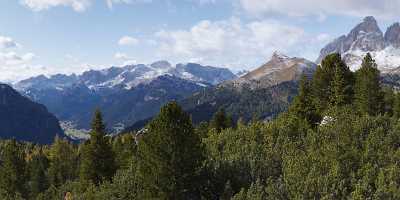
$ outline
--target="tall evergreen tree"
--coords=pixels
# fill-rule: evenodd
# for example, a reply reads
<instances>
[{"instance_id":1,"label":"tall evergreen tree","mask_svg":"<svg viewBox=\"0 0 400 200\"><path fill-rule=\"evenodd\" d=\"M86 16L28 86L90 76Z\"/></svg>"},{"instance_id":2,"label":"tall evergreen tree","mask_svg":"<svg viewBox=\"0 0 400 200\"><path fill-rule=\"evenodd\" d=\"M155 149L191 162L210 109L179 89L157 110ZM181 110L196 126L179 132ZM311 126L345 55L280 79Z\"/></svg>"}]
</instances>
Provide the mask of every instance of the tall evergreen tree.
<instances>
[{"instance_id":1,"label":"tall evergreen tree","mask_svg":"<svg viewBox=\"0 0 400 200\"><path fill-rule=\"evenodd\" d=\"M383 87L382 89L383 95L383 102L382 108L384 113L390 116L393 116L394 113L395 99L396 98L392 88L387 87Z\"/></svg>"},{"instance_id":2,"label":"tall evergreen tree","mask_svg":"<svg viewBox=\"0 0 400 200\"><path fill-rule=\"evenodd\" d=\"M46 156L43 153L41 148L38 148L40 149L33 153L31 160L28 165L29 165L29 188L30 196L32 199L36 198L39 194L45 191L48 187L48 181L46 176L46 172L48 167L48 160Z\"/></svg>"},{"instance_id":3,"label":"tall evergreen tree","mask_svg":"<svg viewBox=\"0 0 400 200\"><path fill-rule=\"evenodd\" d=\"M393 110L393 116L396 118L400 118L400 93L395 93L397 94L394 94Z\"/></svg>"},{"instance_id":4,"label":"tall evergreen tree","mask_svg":"<svg viewBox=\"0 0 400 200\"><path fill-rule=\"evenodd\" d=\"M0 192L4 192L11 196L26 195L26 179L27 181L26 172L25 154L20 145L14 140L10 140L12 141L7 141L5 146L1 155L0 170Z\"/></svg>"},{"instance_id":5,"label":"tall evergreen tree","mask_svg":"<svg viewBox=\"0 0 400 200\"><path fill-rule=\"evenodd\" d=\"M313 125L320 121L320 117L318 114L313 100L311 84L307 77L305 76L304 75L300 81L299 92L297 96L295 98L290 108L289 107L289 111L297 116L302 119L305 119L311 125Z\"/></svg>"},{"instance_id":6,"label":"tall evergreen tree","mask_svg":"<svg viewBox=\"0 0 400 200\"><path fill-rule=\"evenodd\" d=\"M216 129L216 130L218 133L225 129L232 127L233 121L232 123L232 118L229 116L227 116L225 110L222 108L221 107L213 116L210 123L210 127Z\"/></svg>"},{"instance_id":7,"label":"tall evergreen tree","mask_svg":"<svg viewBox=\"0 0 400 200\"><path fill-rule=\"evenodd\" d=\"M84 182L90 181L96 184L100 183L104 180L110 180L114 174L116 169L115 166L115 160L114 156L110 142L110 138L106 134L105 126L103 122L102 115L100 111L96 110L91 126L90 138L84 145L82 151L81 163L80 174L81 181Z\"/></svg>"},{"instance_id":8,"label":"tall evergreen tree","mask_svg":"<svg viewBox=\"0 0 400 200\"><path fill-rule=\"evenodd\" d=\"M77 172L77 167L78 162L76 152L73 146L70 142L65 139L63 139L56 137L54 142L51 146L49 153L49 163L50 161L48 172L49 183L57 187L63 185L66 181L75 179L77 175L76 170Z\"/></svg>"},{"instance_id":9,"label":"tall evergreen tree","mask_svg":"<svg viewBox=\"0 0 400 200\"><path fill-rule=\"evenodd\" d=\"M375 62L372 58L369 52L364 58L360 69L356 71L355 94L355 103L359 112L363 114L376 115L383 112L383 107L382 109L383 101L383 95L382 90L380 84L380 73Z\"/></svg>"},{"instance_id":10,"label":"tall evergreen tree","mask_svg":"<svg viewBox=\"0 0 400 200\"><path fill-rule=\"evenodd\" d=\"M143 187L140 199L193 199L200 184L198 177L198 170L203 158L203 153L200 138L195 132L189 115L183 111L181 107L176 102L172 102L165 105L161 110L159 115L152 121L148 125L145 134L139 143L138 150L138 173L140 181Z\"/></svg>"},{"instance_id":11,"label":"tall evergreen tree","mask_svg":"<svg viewBox=\"0 0 400 200\"><path fill-rule=\"evenodd\" d=\"M342 105L351 103L352 98L353 94L353 86L354 82L352 73L348 67L345 63L341 58L341 55L337 53L333 53L325 57L322 61L321 66L318 66L316 71L313 77L312 89L315 102L317 108L320 113L326 109L330 105Z\"/></svg>"}]
</instances>

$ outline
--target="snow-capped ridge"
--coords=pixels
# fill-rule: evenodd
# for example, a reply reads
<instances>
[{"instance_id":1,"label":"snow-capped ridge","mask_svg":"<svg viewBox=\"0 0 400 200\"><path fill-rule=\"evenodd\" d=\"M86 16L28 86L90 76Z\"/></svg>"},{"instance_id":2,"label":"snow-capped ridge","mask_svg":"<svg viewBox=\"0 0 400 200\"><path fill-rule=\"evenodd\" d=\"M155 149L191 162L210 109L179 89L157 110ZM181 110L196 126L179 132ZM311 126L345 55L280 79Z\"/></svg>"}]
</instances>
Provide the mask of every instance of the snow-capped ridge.
<instances>
[{"instance_id":1,"label":"snow-capped ridge","mask_svg":"<svg viewBox=\"0 0 400 200\"><path fill-rule=\"evenodd\" d=\"M92 90L99 90L116 88L131 89L142 83L150 82L158 77L165 75L175 76L184 79L196 82L210 84L214 85L226 80L230 80L237 77L229 69L200 65L195 63L179 64L173 66L167 61L161 60L148 65L144 64L128 65L121 67L112 67L99 70L91 70L83 72L81 75L68 75L60 74L47 77L47 76L42 75L23 80L15 84L16 88L21 91L24 91L30 88L41 89L47 89L51 88L59 90L70 87L75 84L82 84Z\"/></svg>"},{"instance_id":2,"label":"snow-capped ridge","mask_svg":"<svg viewBox=\"0 0 400 200\"><path fill-rule=\"evenodd\" d=\"M340 53L345 62L348 64L351 70L356 70L361 66L362 58L368 53L370 53L376 61L380 70L384 73L389 73L400 66L400 24L397 22L389 27L384 34L381 31L375 18L370 16L364 18L362 22L355 26L347 35L343 35L337 38L322 49L316 62L320 63L324 57L332 53Z\"/></svg>"}]
</instances>

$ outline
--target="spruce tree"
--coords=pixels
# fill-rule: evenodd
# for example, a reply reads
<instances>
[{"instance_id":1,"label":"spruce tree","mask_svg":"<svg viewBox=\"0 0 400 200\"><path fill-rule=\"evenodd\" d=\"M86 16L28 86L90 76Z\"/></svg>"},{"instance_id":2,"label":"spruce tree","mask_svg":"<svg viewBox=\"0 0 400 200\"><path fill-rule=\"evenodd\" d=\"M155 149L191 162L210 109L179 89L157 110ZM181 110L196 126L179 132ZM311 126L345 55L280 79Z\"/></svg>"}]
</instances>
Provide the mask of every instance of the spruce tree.
<instances>
[{"instance_id":1,"label":"spruce tree","mask_svg":"<svg viewBox=\"0 0 400 200\"><path fill-rule=\"evenodd\" d=\"M69 180L74 180L77 176L77 166L78 162L77 158L77 154L72 144L67 140L56 137L54 143L51 145L49 153L49 164L48 175L49 183L57 187L62 185Z\"/></svg>"},{"instance_id":2,"label":"spruce tree","mask_svg":"<svg viewBox=\"0 0 400 200\"><path fill-rule=\"evenodd\" d=\"M396 118L400 118L400 93L395 93L397 94L394 94L393 112L393 116Z\"/></svg>"},{"instance_id":3,"label":"spruce tree","mask_svg":"<svg viewBox=\"0 0 400 200\"><path fill-rule=\"evenodd\" d=\"M29 188L30 196L32 199L36 198L39 194L45 191L48 187L48 181L46 176L46 172L48 167L48 160L47 158L43 153L41 148L35 152L32 156L31 160L29 163Z\"/></svg>"},{"instance_id":4,"label":"spruce tree","mask_svg":"<svg viewBox=\"0 0 400 200\"><path fill-rule=\"evenodd\" d=\"M95 184L98 184L105 180L111 180L111 179L115 172L115 160L114 156L110 142L110 138L106 134L105 126L103 122L102 115L100 111L96 110L91 126L90 138L84 145L82 151L80 174L81 182L91 182Z\"/></svg>"},{"instance_id":5,"label":"spruce tree","mask_svg":"<svg viewBox=\"0 0 400 200\"><path fill-rule=\"evenodd\" d=\"M232 127L233 122L232 121L232 117L226 115L225 109L221 108L214 114L212 119L210 123L210 127L215 129L218 133L225 129Z\"/></svg>"},{"instance_id":6,"label":"spruce tree","mask_svg":"<svg viewBox=\"0 0 400 200\"><path fill-rule=\"evenodd\" d=\"M146 128L146 132L143 137L139 142L138 151L138 174L143 190L140 194L142 199L192 199L196 196L198 188L201 184L198 178L198 170L203 159L203 153L200 138L195 132L189 115L183 111L181 107L175 102L171 102L162 107L158 116L150 122Z\"/></svg>"},{"instance_id":7,"label":"spruce tree","mask_svg":"<svg viewBox=\"0 0 400 200\"><path fill-rule=\"evenodd\" d=\"M352 98L353 94L353 83L354 85L353 75L349 68L341 58L341 55L337 53L333 53L325 57L322 61L321 66L318 66L314 75L312 83L312 88L314 99L318 112L321 113L330 105L342 105L351 103Z\"/></svg>"},{"instance_id":8,"label":"spruce tree","mask_svg":"<svg viewBox=\"0 0 400 200\"><path fill-rule=\"evenodd\" d=\"M307 77L303 76L300 81L299 89L299 93L298 94L293 101L292 105L289 109L289 111L298 117L302 119L304 119L311 125L313 125L320 121L320 117L317 112L317 110L314 103L315 103L312 95L312 91L311 84Z\"/></svg>"},{"instance_id":9,"label":"spruce tree","mask_svg":"<svg viewBox=\"0 0 400 200\"><path fill-rule=\"evenodd\" d=\"M380 73L375 62L372 58L369 52L364 58L360 69L356 71L355 94L355 104L358 110L361 114L376 115L384 112L382 107L383 101L383 95L382 90L380 84Z\"/></svg>"},{"instance_id":10,"label":"spruce tree","mask_svg":"<svg viewBox=\"0 0 400 200\"><path fill-rule=\"evenodd\" d=\"M10 141L7 141L5 146L1 155L0 172L0 191L5 193L11 196L15 196L26 195L26 183L25 185L27 179L26 174L26 163L24 159L25 158L25 154L22 149L20 145L14 139Z\"/></svg>"}]
</instances>

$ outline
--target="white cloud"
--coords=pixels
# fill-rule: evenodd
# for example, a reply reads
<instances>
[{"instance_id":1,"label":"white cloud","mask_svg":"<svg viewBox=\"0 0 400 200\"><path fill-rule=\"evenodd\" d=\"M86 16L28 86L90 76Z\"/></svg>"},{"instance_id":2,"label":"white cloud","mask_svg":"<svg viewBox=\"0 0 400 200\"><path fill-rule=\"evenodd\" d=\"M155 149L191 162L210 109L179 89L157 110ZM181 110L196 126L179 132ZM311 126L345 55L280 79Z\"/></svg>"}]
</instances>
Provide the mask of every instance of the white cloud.
<instances>
[{"instance_id":1,"label":"white cloud","mask_svg":"<svg viewBox=\"0 0 400 200\"><path fill-rule=\"evenodd\" d=\"M283 24L277 21L271 20L263 20L244 23L235 18L229 20L219 21L201 21L188 30L179 30L171 31L161 30L155 34L158 39L158 56L162 58L172 58L181 62L189 60L198 60L213 65L224 65L230 67L240 67L253 68L266 61L271 54L276 50L289 54L289 56L317 56L312 54L320 43L314 38L326 39L327 35L317 36L308 35L302 28Z\"/></svg>"},{"instance_id":2,"label":"white cloud","mask_svg":"<svg viewBox=\"0 0 400 200\"><path fill-rule=\"evenodd\" d=\"M111 9L113 8L114 4L127 4L144 3L150 3L153 1L151 0L106 0L107 6Z\"/></svg>"},{"instance_id":3,"label":"white cloud","mask_svg":"<svg viewBox=\"0 0 400 200\"><path fill-rule=\"evenodd\" d=\"M78 12L82 12L86 10L90 7L91 3L92 0L21 0L21 3L25 6L33 10L34 11L38 11L47 10L53 7L63 6L66 7L72 7L72 9Z\"/></svg>"},{"instance_id":4,"label":"white cloud","mask_svg":"<svg viewBox=\"0 0 400 200\"><path fill-rule=\"evenodd\" d=\"M114 55L114 57L115 59L123 61L122 62L122 64L123 66L128 65L132 65L137 64L137 61L133 58L124 53L118 52Z\"/></svg>"},{"instance_id":5,"label":"white cloud","mask_svg":"<svg viewBox=\"0 0 400 200\"><path fill-rule=\"evenodd\" d=\"M5 49L17 47L18 45L13 39L8 37L0 36L0 49Z\"/></svg>"},{"instance_id":6,"label":"white cloud","mask_svg":"<svg viewBox=\"0 0 400 200\"><path fill-rule=\"evenodd\" d=\"M122 46L133 46L138 44L139 42L139 40L133 37L127 36L123 36L118 42L119 45Z\"/></svg>"},{"instance_id":7,"label":"white cloud","mask_svg":"<svg viewBox=\"0 0 400 200\"><path fill-rule=\"evenodd\" d=\"M27 78L33 75L37 75L46 72L40 69L40 67L32 65L32 63L31 63L35 56L33 53L18 54L18 53L12 51L10 52L0 52L0 69L3 73L0 73L0 81L12 82L13 81L19 80L25 78Z\"/></svg>"},{"instance_id":8,"label":"white cloud","mask_svg":"<svg viewBox=\"0 0 400 200\"><path fill-rule=\"evenodd\" d=\"M398 9L400 6L400 0L322 0L318 1L314 0L245 0L239 0L242 8L249 13L256 15L263 15L280 14L292 16L317 16L321 20L327 14L356 16L360 17L372 15L384 18L392 18L398 16Z\"/></svg>"},{"instance_id":9,"label":"white cloud","mask_svg":"<svg viewBox=\"0 0 400 200\"><path fill-rule=\"evenodd\" d=\"M7 66L12 66L26 64L33 60L33 58L36 56L32 53L28 53L21 55L19 55L15 52L11 52L1 53L0 51L0 63Z\"/></svg>"}]
</instances>

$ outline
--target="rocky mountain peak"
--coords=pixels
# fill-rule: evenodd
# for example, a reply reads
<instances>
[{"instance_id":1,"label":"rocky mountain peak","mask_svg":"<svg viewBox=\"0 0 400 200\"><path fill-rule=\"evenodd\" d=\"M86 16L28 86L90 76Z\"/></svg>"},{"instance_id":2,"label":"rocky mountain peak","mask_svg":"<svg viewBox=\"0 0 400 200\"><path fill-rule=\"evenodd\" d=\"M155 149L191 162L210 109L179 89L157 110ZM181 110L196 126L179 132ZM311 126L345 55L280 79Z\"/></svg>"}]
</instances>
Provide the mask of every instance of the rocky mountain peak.
<instances>
[{"instance_id":1,"label":"rocky mountain peak","mask_svg":"<svg viewBox=\"0 0 400 200\"><path fill-rule=\"evenodd\" d=\"M278 51L276 51L272 54L271 59L271 61L276 61L281 62L289 59L291 58L286 55Z\"/></svg>"},{"instance_id":2,"label":"rocky mountain peak","mask_svg":"<svg viewBox=\"0 0 400 200\"><path fill-rule=\"evenodd\" d=\"M372 51L379 50L383 49L385 45L384 40L383 34L378 25L377 22L374 17L370 16L365 18L364 18L363 22L362 22L355 27L349 34L346 39L346 44L350 44L350 48L349 49L353 50Z\"/></svg>"},{"instance_id":3,"label":"rocky mountain peak","mask_svg":"<svg viewBox=\"0 0 400 200\"><path fill-rule=\"evenodd\" d=\"M395 47L396 48L400 48L400 23L397 22L395 23L389 27L388 28L386 32L384 37L385 39L386 45Z\"/></svg>"},{"instance_id":4,"label":"rocky mountain peak","mask_svg":"<svg viewBox=\"0 0 400 200\"><path fill-rule=\"evenodd\" d=\"M251 71L246 74L235 80L226 82L225 85L232 85L237 88L241 88L244 86L248 86L253 89L260 88L264 88L276 85L285 82L295 81L299 80L302 75L309 75L313 73L316 68L316 64L303 58L299 58L295 57L292 58L278 52L274 52L270 60L255 70Z\"/></svg>"}]
</instances>

